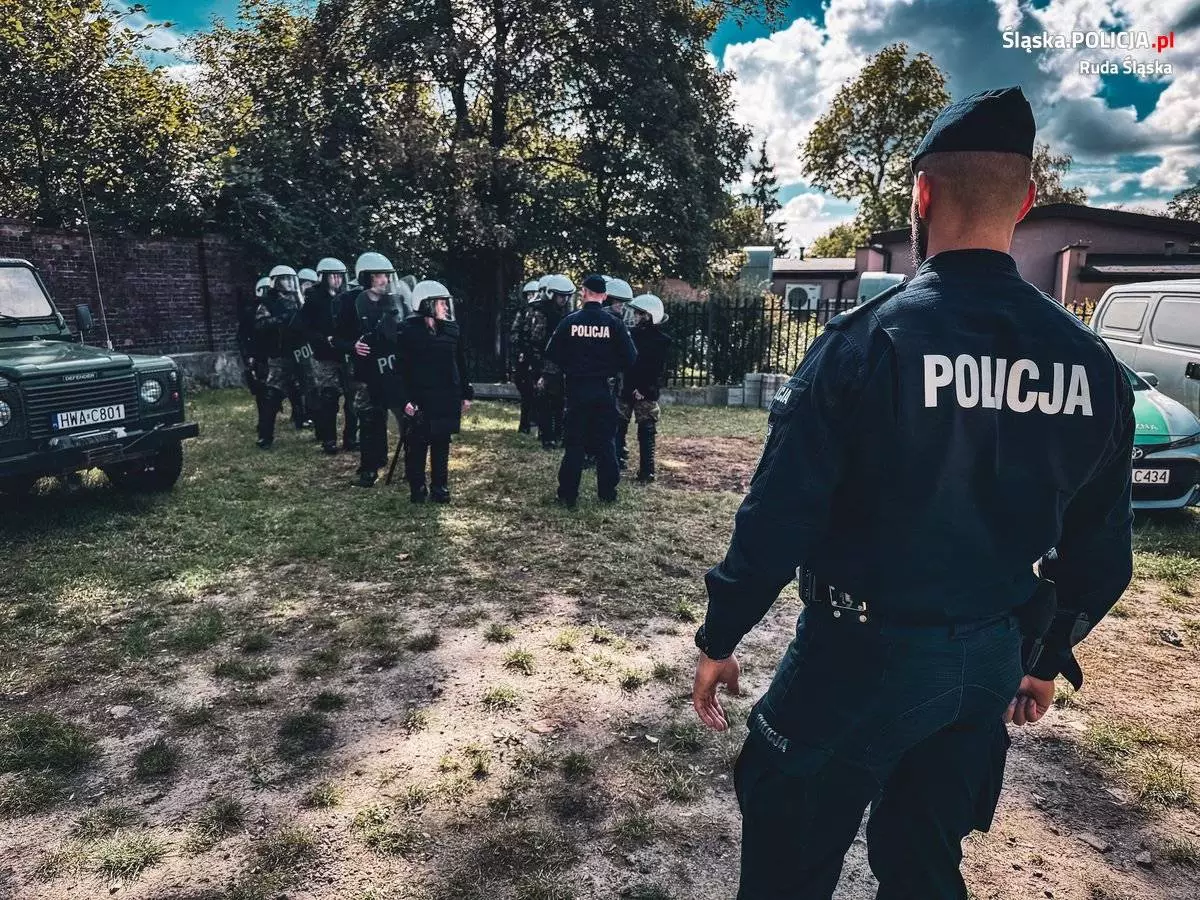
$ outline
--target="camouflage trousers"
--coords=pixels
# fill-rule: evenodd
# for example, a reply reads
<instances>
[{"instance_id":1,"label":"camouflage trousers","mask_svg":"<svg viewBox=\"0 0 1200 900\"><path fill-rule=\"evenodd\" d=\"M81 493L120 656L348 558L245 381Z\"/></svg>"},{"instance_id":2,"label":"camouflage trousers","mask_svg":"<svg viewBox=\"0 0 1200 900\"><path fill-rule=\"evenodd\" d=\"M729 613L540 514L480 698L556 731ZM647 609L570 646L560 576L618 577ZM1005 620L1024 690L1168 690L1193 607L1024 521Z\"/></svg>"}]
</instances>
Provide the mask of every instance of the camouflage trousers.
<instances>
[{"instance_id":1,"label":"camouflage trousers","mask_svg":"<svg viewBox=\"0 0 1200 900\"><path fill-rule=\"evenodd\" d=\"M621 400L618 404L618 410L626 426L634 418L638 424L645 422L658 422L661 417L661 409L658 401L648 400L638 400L631 403Z\"/></svg>"},{"instance_id":2,"label":"camouflage trousers","mask_svg":"<svg viewBox=\"0 0 1200 900\"><path fill-rule=\"evenodd\" d=\"M267 363L267 374L264 384L273 399L281 403L284 397L289 396L290 392L294 389L297 378L296 366L291 360L280 357L270 357Z\"/></svg>"},{"instance_id":3,"label":"camouflage trousers","mask_svg":"<svg viewBox=\"0 0 1200 900\"><path fill-rule=\"evenodd\" d=\"M313 394L321 402L327 404L334 404L335 408L342 391L342 364L338 361L333 361L313 359L311 363L311 377Z\"/></svg>"}]
</instances>

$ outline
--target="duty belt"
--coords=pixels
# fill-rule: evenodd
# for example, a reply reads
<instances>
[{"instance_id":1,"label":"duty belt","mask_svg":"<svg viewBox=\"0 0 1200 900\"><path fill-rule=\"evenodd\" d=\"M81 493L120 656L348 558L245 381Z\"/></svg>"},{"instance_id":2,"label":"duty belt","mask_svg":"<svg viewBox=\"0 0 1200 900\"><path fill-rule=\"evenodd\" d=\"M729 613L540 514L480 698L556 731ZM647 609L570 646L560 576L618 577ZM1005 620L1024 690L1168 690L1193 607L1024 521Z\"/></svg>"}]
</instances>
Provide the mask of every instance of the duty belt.
<instances>
[{"instance_id":1,"label":"duty belt","mask_svg":"<svg viewBox=\"0 0 1200 900\"><path fill-rule=\"evenodd\" d=\"M815 571L799 565L797 572L800 599L805 606L828 606L834 618L840 618L844 615L857 617L857 621L864 624L869 620L868 606L865 601L854 598L848 593L833 586L817 583Z\"/></svg>"}]
</instances>

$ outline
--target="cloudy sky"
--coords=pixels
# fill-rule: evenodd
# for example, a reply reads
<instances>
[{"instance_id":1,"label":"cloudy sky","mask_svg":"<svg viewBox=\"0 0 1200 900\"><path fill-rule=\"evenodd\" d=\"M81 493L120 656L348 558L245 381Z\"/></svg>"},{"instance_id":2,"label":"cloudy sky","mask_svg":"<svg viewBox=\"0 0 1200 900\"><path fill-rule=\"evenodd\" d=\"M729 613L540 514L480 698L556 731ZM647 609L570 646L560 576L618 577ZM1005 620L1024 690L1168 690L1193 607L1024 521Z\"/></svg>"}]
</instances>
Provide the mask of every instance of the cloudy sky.
<instances>
[{"instance_id":1,"label":"cloudy sky","mask_svg":"<svg viewBox=\"0 0 1200 900\"><path fill-rule=\"evenodd\" d=\"M990 87L1019 83L1032 101L1041 139L1075 157L1069 183L1085 187L1094 206L1120 204L1161 210L1176 191L1200 181L1200 0L790 0L785 23L773 33L759 23L722 25L711 48L720 66L737 74L737 116L754 131L756 141L765 138L782 186L783 214L795 243L805 244L832 226L853 217L854 206L812 190L801 178L798 149L814 120L826 109L839 86L856 74L868 56L890 43L904 40L912 50L928 52L947 75L949 92L955 97ZM1033 35L1118 31L1174 34L1175 46L1160 53L1153 50L1055 49L1026 51L1004 47L1004 32ZM176 35L204 27L213 15L229 16L236 10L236 0L144 0L150 18L177 23L172 31L159 36L165 63ZM1126 56L1143 65L1171 64L1171 74L1121 72ZM1083 63L1115 63L1116 74L1081 74Z\"/></svg>"}]
</instances>

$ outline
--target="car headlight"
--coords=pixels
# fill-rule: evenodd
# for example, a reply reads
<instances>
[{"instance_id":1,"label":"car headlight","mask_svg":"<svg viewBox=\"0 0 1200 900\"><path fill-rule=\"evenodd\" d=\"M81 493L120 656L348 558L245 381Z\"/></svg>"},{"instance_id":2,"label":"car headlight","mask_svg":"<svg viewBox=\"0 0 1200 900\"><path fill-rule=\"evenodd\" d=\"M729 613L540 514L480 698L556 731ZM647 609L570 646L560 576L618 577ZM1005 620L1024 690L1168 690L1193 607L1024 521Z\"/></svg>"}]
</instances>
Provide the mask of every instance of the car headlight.
<instances>
[{"instance_id":1,"label":"car headlight","mask_svg":"<svg viewBox=\"0 0 1200 900\"><path fill-rule=\"evenodd\" d=\"M154 378L149 378L143 381L140 390L140 396L142 401L148 405L155 405L162 399L163 393L163 387L160 381Z\"/></svg>"},{"instance_id":2,"label":"car headlight","mask_svg":"<svg viewBox=\"0 0 1200 900\"><path fill-rule=\"evenodd\" d=\"M10 423L12 419L12 408L6 401L0 400L0 428L2 428Z\"/></svg>"}]
</instances>

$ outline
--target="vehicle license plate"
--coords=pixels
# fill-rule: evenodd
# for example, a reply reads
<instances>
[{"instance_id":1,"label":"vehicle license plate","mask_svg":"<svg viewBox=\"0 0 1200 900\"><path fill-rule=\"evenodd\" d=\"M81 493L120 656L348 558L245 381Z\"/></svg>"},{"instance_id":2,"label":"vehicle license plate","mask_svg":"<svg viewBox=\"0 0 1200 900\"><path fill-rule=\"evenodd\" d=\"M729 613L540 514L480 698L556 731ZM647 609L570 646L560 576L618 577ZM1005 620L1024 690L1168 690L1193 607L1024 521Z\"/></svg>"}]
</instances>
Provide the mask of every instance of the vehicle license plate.
<instances>
[{"instance_id":1,"label":"vehicle license plate","mask_svg":"<svg viewBox=\"0 0 1200 900\"><path fill-rule=\"evenodd\" d=\"M1160 469L1133 469L1133 483L1138 484L1165 484L1169 483L1170 470Z\"/></svg>"},{"instance_id":2,"label":"vehicle license plate","mask_svg":"<svg viewBox=\"0 0 1200 900\"><path fill-rule=\"evenodd\" d=\"M121 421L125 418L125 405L117 404L89 409L58 413L53 417L52 424L54 429L60 430L107 423Z\"/></svg>"}]
</instances>

